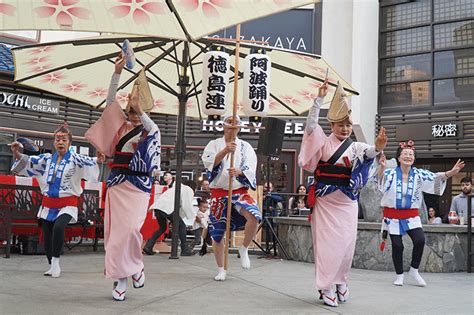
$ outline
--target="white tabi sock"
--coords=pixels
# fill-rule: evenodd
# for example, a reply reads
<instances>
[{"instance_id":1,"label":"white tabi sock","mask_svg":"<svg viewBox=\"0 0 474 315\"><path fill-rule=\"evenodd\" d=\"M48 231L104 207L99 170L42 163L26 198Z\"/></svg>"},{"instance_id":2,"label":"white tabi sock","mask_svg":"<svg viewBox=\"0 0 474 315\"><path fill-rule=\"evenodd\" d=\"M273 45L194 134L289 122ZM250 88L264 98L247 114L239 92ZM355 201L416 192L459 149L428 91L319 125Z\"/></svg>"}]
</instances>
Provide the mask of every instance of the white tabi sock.
<instances>
[{"instance_id":1,"label":"white tabi sock","mask_svg":"<svg viewBox=\"0 0 474 315\"><path fill-rule=\"evenodd\" d=\"M250 269L250 260L248 254L248 247L241 246L239 249L240 259L242 268L245 269Z\"/></svg>"},{"instance_id":2,"label":"white tabi sock","mask_svg":"<svg viewBox=\"0 0 474 315\"><path fill-rule=\"evenodd\" d=\"M125 293L127 289L127 278L120 278L122 279L118 279L117 285L115 287L112 292L112 296L114 300L121 301L125 300Z\"/></svg>"},{"instance_id":3,"label":"white tabi sock","mask_svg":"<svg viewBox=\"0 0 474 315\"><path fill-rule=\"evenodd\" d=\"M219 281L225 281L226 277L226 269L225 271L224 267L218 267L218 273L214 278L214 280Z\"/></svg>"},{"instance_id":4,"label":"white tabi sock","mask_svg":"<svg viewBox=\"0 0 474 315\"><path fill-rule=\"evenodd\" d=\"M51 276L54 278L56 278L60 277L61 271L59 263L59 257L52 257L51 268L50 267L51 272Z\"/></svg>"},{"instance_id":5,"label":"white tabi sock","mask_svg":"<svg viewBox=\"0 0 474 315\"><path fill-rule=\"evenodd\" d=\"M403 286L404 280L404 274L397 274L397 275L394 282L393 283L394 285L399 286Z\"/></svg>"},{"instance_id":6,"label":"white tabi sock","mask_svg":"<svg viewBox=\"0 0 474 315\"><path fill-rule=\"evenodd\" d=\"M52 268L51 264L49 264L49 268L45 273L44 271L44 276L51 276L52 274Z\"/></svg>"},{"instance_id":7,"label":"white tabi sock","mask_svg":"<svg viewBox=\"0 0 474 315\"><path fill-rule=\"evenodd\" d=\"M409 274L417 283L418 286L425 287L426 285L426 283L419 273L418 271L419 270L412 267L410 267Z\"/></svg>"}]
</instances>

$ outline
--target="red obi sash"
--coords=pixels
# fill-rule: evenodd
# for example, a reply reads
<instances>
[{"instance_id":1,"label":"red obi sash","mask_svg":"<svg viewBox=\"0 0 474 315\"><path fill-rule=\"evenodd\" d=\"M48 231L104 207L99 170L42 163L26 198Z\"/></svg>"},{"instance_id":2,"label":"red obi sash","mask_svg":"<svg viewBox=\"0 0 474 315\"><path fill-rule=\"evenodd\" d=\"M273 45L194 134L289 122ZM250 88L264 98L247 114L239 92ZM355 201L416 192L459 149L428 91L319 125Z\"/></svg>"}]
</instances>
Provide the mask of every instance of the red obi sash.
<instances>
[{"instance_id":1,"label":"red obi sash","mask_svg":"<svg viewBox=\"0 0 474 315\"><path fill-rule=\"evenodd\" d=\"M418 216L419 216L419 210L414 208L410 209L399 209L384 207L383 211L384 215L384 217L392 219L405 219L412 218Z\"/></svg>"},{"instance_id":2,"label":"red obi sash","mask_svg":"<svg viewBox=\"0 0 474 315\"><path fill-rule=\"evenodd\" d=\"M42 206L48 208L62 208L68 206L78 207L78 203L79 197L75 196L70 196L66 197L56 198L45 196L43 196L42 202Z\"/></svg>"},{"instance_id":3,"label":"red obi sash","mask_svg":"<svg viewBox=\"0 0 474 315\"><path fill-rule=\"evenodd\" d=\"M218 198L227 197L228 195L228 190L224 189L211 189L211 198ZM241 187L241 188L234 190L232 190L232 195L239 194L246 194L248 193L248 189L244 187Z\"/></svg>"}]
</instances>

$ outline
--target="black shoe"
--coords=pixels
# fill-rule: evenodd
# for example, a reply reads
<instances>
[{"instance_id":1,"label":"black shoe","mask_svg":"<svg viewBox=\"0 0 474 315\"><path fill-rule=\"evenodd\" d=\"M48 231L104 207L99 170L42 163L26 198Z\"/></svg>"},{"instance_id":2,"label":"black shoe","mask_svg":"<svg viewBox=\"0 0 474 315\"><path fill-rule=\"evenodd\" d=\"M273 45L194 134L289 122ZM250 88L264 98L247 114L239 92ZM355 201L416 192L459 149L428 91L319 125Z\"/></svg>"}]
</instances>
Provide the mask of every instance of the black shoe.
<instances>
[{"instance_id":1,"label":"black shoe","mask_svg":"<svg viewBox=\"0 0 474 315\"><path fill-rule=\"evenodd\" d=\"M146 247L144 247L142 251L144 251L142 252L148 255L155 255L155 252L154 251L149 249Z\"/></svg>"},{"instance_id":2,"label":"black shoe","mask_svg":"<svg viewBox=\"0 0 474 315\"><path fill-rule=\"evenodd\" d=\"M180 256L192 256L196 254L196 251L192 250L188 248L189 249L182 250Z\"/></svg>"}]
</instances>

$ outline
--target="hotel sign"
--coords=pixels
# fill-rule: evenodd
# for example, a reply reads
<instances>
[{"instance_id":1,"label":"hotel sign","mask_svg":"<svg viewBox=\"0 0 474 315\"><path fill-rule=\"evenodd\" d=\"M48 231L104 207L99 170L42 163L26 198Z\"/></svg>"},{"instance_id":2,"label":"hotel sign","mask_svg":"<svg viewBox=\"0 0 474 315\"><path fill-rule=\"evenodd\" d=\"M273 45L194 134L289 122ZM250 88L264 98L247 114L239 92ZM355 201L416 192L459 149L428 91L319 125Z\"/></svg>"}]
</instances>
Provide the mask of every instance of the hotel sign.
<instances>
[{"instance_id":1,"label":"hotel sign","mask_svg":"<svg viewBox=\"0 0 474 315\"><path fill-rule=\"evenodd\" d=\"M14 108L18 108L36 112L52 114L59 115L59 101L52 100L38 97L5 92L0 91L0 105L9 107Z\"/></svg>"},{"instance_id":2,"label":"hotel sign","mask_svg":"<svg viewBox=\"0 0 474 315\"><path fill-rule=\"evenodd\" d=\"M459 139L463 138L463 121L443 121L441 122L435 122L416 124L411 124L397 125L396 130L396 141L417 140L438 140Z\"/></svg>"}]
</instances>

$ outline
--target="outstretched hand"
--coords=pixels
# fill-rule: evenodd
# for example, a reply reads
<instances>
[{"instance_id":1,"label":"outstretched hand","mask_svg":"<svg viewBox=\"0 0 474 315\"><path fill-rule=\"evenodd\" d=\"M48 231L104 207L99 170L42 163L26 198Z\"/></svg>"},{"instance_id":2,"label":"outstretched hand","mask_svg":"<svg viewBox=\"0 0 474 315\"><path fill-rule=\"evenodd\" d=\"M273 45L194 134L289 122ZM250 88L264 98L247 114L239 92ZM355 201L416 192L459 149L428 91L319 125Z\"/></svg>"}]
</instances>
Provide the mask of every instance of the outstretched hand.
<instances>
[{"instance_id":1,"label":"outstretched hand","mask_svg":"<svg viewBox=\"0 0 474 315\"><path fill-rule=\"evenodd\" d=\"M383 151L388 141L388 138L385 132L385 128L383 127L382 126L377 137L375 141L375 146L377 151L379 152Z\"/></svg>"},{"instance_id":2,"label":"outstretched hand","mask_svg":"<svg viewBox=\"0 0 474 315\"><path fill-rule=\"evenodd\" d=\"M449 177L453 176L458 173L459 173L462 168L464 168L465 164L465 162L460 159L459 158L451 170L447 171L446 174Z\"/></svg>"}]
</instances>

